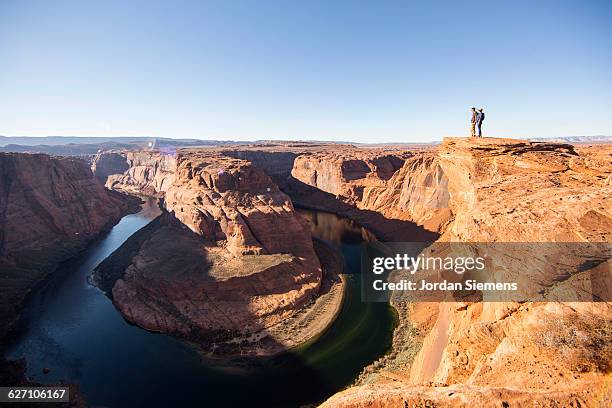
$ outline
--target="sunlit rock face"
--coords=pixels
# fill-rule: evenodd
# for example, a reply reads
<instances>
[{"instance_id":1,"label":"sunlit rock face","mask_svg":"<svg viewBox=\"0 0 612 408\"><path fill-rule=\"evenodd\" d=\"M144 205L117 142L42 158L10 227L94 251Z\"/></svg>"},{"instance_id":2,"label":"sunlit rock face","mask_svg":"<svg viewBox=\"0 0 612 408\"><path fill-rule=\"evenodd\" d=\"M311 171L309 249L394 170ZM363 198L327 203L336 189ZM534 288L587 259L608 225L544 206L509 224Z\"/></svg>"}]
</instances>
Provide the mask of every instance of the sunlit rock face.
<instances>
[{"instance_id":1,"label":"sunlit rock face","mask_svg":"<svg viewBox=\"0 0 612 408\"><path fill-rule=\"evenodd\" d=\"M284 348L268 329L291 317L317 297L322 281L321 267L313 246L306 220L296 213L289 197L282 193L262 169L254 166L250 162L214 153L187 152L174 157L172 174L166 171L169 161L154 154L148 159L141 155L131 161L137 169L128 169L124 175L109 179L107 185L132 188L163 197L164 215L144 231L127 242L125 251L102 266L96 274L99 284L112 295L114 303L128 320L146 329L172 334L195 343L205 352L218 355L231 354L263 355L277 352ZM115 274L117 265L122 270Z\"/></svg>"},{"instance_id":2,"label":"sunlit rock face","mask_svg":"<svg viewBox=\"0 0 612 408\"><path fill-rule=\"evenodd\" d=\"M33 285L54 269L61 262L73 256L102 232L108 230L130 209L135 210L138 201L106 189L100 181L94 177L86 162L80 159L64 157L52 157L42 154L0 153L0 271L0 313L3 326L16 317L19 306Z\"/></svg>"},{"instance_id":3,"label":"sunlit rock face","mask_svg":"<svg viewBox=\"0 0 612 408\"><path fill-rule=\"evenodd\" d=\"M352 204L358 204L362 199L365 188L384 185L402 165L407 153L391 154L382 152L362 151L355 149L347 151L340 150L335 150L298 156L295 160L292 172L294 178L304 183L336 196Z\"/></svg>"},{"instance_id":4,"label":"sunlit rock face","mask_svg":"<svg viewBox=\"0 0 612 408\"><path fill-rule=\"evenodd\" d=\"M167 154L162 152L152 151L127 151L120 154L125 157L127 165L127 169L114 173L108 174L106 181L106 186L111 189L133 194L155 196L162 196L174 181L174 174L176 170L176 154ZM122 170L119 166L116 170Z\"/></svg>"},{"instance_id":5,"label":"sunlit rock face","mask_svg":"<svg viewBox=\"0 0 612 408\"><path fill-rule=\"evenodd\" d=\"M611 305L605 302L489 302L471 303L459 302L403 304L401 294L395 293L391 301L400 313L400 324L395 334L394 350L381 366L391 375L370 376L368 381L380 382L374 386L362 385L337 394L325 403L324 407L355 407L429 403L438 406L454 406L498 404L515 405L539 403L545 406L599 406L611 397L606 378L612 359ZM430 197L435 207L447 207L451 217L441 225L441 241L480 242L576 242L581 243L610 242L612 231L611 189L610 184L612 148L607 145L576 148L570 145L554 143L535 143L519 140L484 138L446 138L435 154L409 159L394 177L398 181L402 172L406 172L401 188L387 185L368 197L368 205L383 211L387 203L399 204L407 219L418 219L413 205L420 202L419 197L401 201L402 194L412 195L410 178L418 178L425 173L408 171L407 167L417 169L416 160L430 163L427 168L436 170L424 185L431 186L436 179L440 191L430 190L423 197ZM556 270L543 268L541 277L545 282L548 278L552 290L563 287L568 280L585 278L591 282L597 276L611 276L610 259L575 270L572 276L556 276ZM565 254L549 261L579 265L579 260ZM507 254L519 262L529 262L528 253ZM402 383L388 383L388 378L400 378ZM508 269L499 273L514 274L521 272Z\"/></svg>"},{"instance_id":6,"label":"sunlit rock face","mask_svg":"<svg viewBox=\"0 0 612 408\"><path fill-rule=\"evenodd\" d=\"M611 221L609 198L611 190L608 181L611 165L592 160L588 150L579 155L572 145L551 143L539 143L508 139L449 139L445 140L439 151L442 168L449 178L448 189L451 197L450 206L456 218L446 233L447 239L464 241L549 242L586 242L609 241Z\"/></svg>"},{"instance_id":7,"label":"sunlit rock face","mask_svg":"<svg viewBox=\"0 0 612 408\"><path fill-rule=\"evenodd\" d=\"M439 157L433 153L422 153L414 156L405 161L402 167L382 186L374 186L365 189L363 199L360 203L361 208L377 211L390 218L412 221L429 230L438 232L444 229L452 217L452 213L449 207L448 177L441 166Z\"/></svg>"},{"instance_id":8,"label":"sunlit rock face","mask_svg":"<svg viewBox=\"0 0 612 408\"><path fill-rule=\"evenodd\" d=\"M280 150L265 150L256 148L248 149L236 148L232 150L223 150L222 154L226 156L249 161L252 165L261 169L270 177L275 184L282 188L285 186L291 175L291 173L297 153L290 151Z\"/></svg>"},{"instance_id":9,"label":"sunlit rock face","mask_svg":"<svg viewBox=\"0 0 612 408\"><path fill-rule=\"evenodd\" d=\"M333 195L337 199L360 210L373 211L389 219L412 222L430 231L440 232L447 226L452 216L449 206L448 179L440 165L440 160L437 154L429 152L410 153L401 151L391 152L380 152L376 150L356 150L348 152L340 150L308 155L301 155L295 161L292 175L301 182ZM330 203L330 209L335 210Z\"/></svg>"}]
</instances>

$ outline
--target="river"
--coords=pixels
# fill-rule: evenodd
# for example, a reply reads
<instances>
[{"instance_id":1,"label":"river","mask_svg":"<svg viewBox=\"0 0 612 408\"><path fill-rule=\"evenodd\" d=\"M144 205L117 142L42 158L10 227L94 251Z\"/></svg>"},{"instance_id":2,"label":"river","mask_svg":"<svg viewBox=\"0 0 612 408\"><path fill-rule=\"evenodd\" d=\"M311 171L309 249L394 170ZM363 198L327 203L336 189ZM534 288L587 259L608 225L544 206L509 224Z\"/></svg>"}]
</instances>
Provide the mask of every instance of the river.
<instances>
[{"instance_id":1,"label":"river","mask_svg":"<svg viewBox=\"0 0 612 408\"><path fill-rule=\"evenodd\" d=\"M44 383L54 383L62 380L78 384L90 406L119 407L228 407L237 406L260 407L297 407L304 404L316 404L352 383L363 367L380 357L390 348L395 322L394 312L387 303L361 303L359 271L359 244L371 234L350 221L327 213L299 210L312 221L313 235L333 244L344 255L347 286L341 312L327 331L316 340L285 355L260 362L257 367L245 368L213 366L203 360L191 349L170 336L148 332L126 322L107 297L86 281L93 269L135 232L159 215L155 201L148 201L139 213L125 216L111 231L91 244L84 252L64 264L33 293L24 310L20 333L6 353L8 359L27 358L29 379ZM51 368L47 375L42 372L45 367Z\"/></svg>"}]
</instances>

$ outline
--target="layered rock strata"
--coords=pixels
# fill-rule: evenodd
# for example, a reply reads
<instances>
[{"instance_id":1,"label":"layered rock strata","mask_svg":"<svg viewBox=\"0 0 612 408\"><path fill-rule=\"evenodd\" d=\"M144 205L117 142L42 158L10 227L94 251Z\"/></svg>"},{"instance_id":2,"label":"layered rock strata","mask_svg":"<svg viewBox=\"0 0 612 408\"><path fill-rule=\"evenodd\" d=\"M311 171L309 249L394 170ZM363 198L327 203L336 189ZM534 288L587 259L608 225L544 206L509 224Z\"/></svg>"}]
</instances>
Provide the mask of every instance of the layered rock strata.
<instances>
[{"instance_id":1,"label":"layered rock strata","mask_svg":"<svg viewBox=\"0 0 612 408\"><path fill-rule=\"evenodd\" d=\"M433 406L524 406L536 403L542 406L604 406L611 398L607 377L612 359L612 309L608 302L485 302L403 303L401 293L395 293L391 301L400 314L400 325L396 331L393 351L361 377L361 385L334 396L323 407L349 407L423 404ZM611 150L609 146L576 150L570 145L487 138L483 139L446 139L432 160L446 178L441 192L431 192L433 196L443 196L452 217L442 229L441 241L478 242L610 242L612 230L611 188L609 183ZM573 277L611 276L610 259L593 265L584 265L574 271ZM403 190L379 192L378 200L399 203ZM516 259L527 261L526 254L514 253ZM404 215L410 219L413 215L408 211Z\"/></svg>"},{"instance_id":2,"label":"layered rock strata","mask_svg":"<svg viewBox=\"0 0 612 408\"><path fill-rule=\"evenodd\" d=\"M61 262L73 256L102 232L108 230L126 213L137 208L139 200L130 199L116 192L107 190L94 176L84 160L72 158L52 157L42 154L1 153L0 159L0 318L2 333L6 333L7 326L16 319L21 304L33 286L50 272Z\"/></svg>"},{"instance_id":3,"label":"layered rock strata","mask_svg":"<svg viewBox=\"0 0 612 408\"><path fill-rule=\"evenodd\" d=\"M130 168L125 154L121 152L114 152L110 151L110 152L97 153L90 158L91 165L91 169L95 176L104 184L107 180L109 176L116 174L122 174Z\"/></svg>"},{"instance_id":4,"label":"layered rock strata","mask_svg":"<svg viewBox=\"0 0 612 408\"><path fill-rule=\"evenodd\" d=\"M174 181L174 176L176 169L176 153L169 154L158 151L128 151L120 154L120 156L125 157L126 166L121 165L114 167L115 171L107 175L106 186L111 189L137 195L144 195L161 197ZM109 153L102 153L98 160L105 162L109 160Z\"/></svg>"},{"instance_id":5,"label":"layered rock strata","mask_svg":"<svg viewBox=\"0 0 612 408\"><path fill-rule=\"evenodd\" d=\"M306 340L316 334L313 324L321 330L332 320L340 305L338 301L342 297L341 282L330 272L325 274L315 252L306 221L295 212L289 197L280 191L263 170L246 161L214 153L185 152L176 156L174 174L155 183L159 167L154 164L147 169L130 169L123 175L109 177L108 186L144 186L147 192L162 195L166 213L151 225L133 237L114 255L102 264L96 273L97 283L111 294L115 304L128 320L146 329L172 334L196 344L205 353L211 355L268 355L277 353ZM326 310L323 317L317 321L302 311L308 306ZM297 325L305 326L306 330L296 330ZM288 320L295 321L295 326L287 325Z\"/></svg>"},{"instance_id":6,"label":"layered rock strata","mask_svg":"<svg viewBox=\"0 0 612 408\"><path fill-rule=\"evenodd\" d=\"M294 178L306 184L333 195L351 204L359 204L363 198L364 189L384 185L404 163L407 153L389 154L383 152L354 150L349 153L340 151L336 151L301 155L295 159L293 168L291 173Z\"/></svg>"},{"instance_id":7,"label":"layered rock strata","mask_svg":"<svg viewBox=\"0 0 612 408\"><path fill-rule=\"evenodd\" d=\"M382 214L389 218L411 221L428 230L438 232L442 231L452 219L453 213L449 207L450 195L448 188L448 178L441 164L437 154L428 152L418 154L406 160L402 167L382 186L371 186L366 188L362 199L359 203L360 208L372 210Z\"/></svg>"},{"instance_id":8,"label":"layered rock strata","mask_svg":"<svg viewBox=\"0 0 612 408\"><path fill-rule=\"evenodd\" d=\"M446 180L435 164L428 161L423 162L421 156L411 157L412 153L401 150L381 149L356 149L330 149L318 152L304 152L295 159L292 176L284 189L296 204L309 208L332 212L356 221L373 232L381 239L391 241L431 241L437 239L441 226L447 223L450 216L445 199L444 190L436 190L438 184L444 185ZM422 173L421 178L413 177L407 182L406 173L414 177L413 167L418 167ZM402 184L419 182L419 186L413 185L411 190ZM403 206L410 206L412 210L407 212Z\"/></svg>"}]
</instances>

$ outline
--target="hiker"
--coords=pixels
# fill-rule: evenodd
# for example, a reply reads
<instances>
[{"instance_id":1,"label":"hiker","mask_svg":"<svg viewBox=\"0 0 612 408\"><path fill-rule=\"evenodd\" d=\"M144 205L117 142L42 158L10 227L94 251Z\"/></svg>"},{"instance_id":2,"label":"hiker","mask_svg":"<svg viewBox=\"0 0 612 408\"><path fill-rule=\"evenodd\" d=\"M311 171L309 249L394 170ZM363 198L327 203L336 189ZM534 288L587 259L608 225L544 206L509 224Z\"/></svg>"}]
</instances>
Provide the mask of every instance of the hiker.
<instances>
[{"instance_id":1,"label":"hiker","mask_svg":"<svg viewBox=\"0 0 612 408\"><path fill-rule=\"evenodd\" d=\"M482 124L485 118L485 116L483 108L480 108L477 113L476 123L477 129L477 135L478 137L482 137Z\"/></svg>"},{"instance_id":2,"label":"hiker","mask_svg":"<svg viewBox=\"0 0 612 408\"><path fill-rule=\"evenodd\" d=\"M476 125L477 121L478 113L475 107L472 107L471 109L472 113L471 122L471 137L475 137L476 135Z\"/></svg>"}]
</instances>

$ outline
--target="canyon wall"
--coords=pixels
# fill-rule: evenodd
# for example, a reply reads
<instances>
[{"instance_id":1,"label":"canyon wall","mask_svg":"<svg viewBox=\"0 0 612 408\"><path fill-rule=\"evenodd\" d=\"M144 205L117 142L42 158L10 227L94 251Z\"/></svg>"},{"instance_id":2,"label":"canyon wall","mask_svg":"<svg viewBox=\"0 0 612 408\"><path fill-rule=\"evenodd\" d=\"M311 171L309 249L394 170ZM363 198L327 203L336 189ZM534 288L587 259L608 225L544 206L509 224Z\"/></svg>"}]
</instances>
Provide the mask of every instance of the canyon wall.
<instances>
[{"instance_id":1,"label":"canyon wall","mask_svg":"<svg viewBox=\"0 0 612 408\"><path fill-rule=\"evenodd\" d=\"M147 328L146 316L155 316L155 325L169 315L150 299L171 297L155 279L153 271L163 266L147 260L155 258L164 242L193 242L191 233L203 241L191 246L184 243L157 258L187 253L184 267L209 262L214 282L225 282L221 276L233 276L229 281L240 288L237 264L247 259L264 260L268 255L290 254L277 264L291 264L291 256L308 259L311 252L299 254L304 242L292 249L289 237L281 234L285 224L297 231L299 222L292 219L290 201L259 170L272 171L294 203L345 215L372 229L380 239L391 241L532 242L609 242L612 229L610 203L610 147L575 148L570 145L484 138L478 139L448 139L435 151L391 153L380 149L315 149L298 151L286 182L287 168L292 156L274 158L275 153L248 153L248 149L221 154L215 151L189 159L180 156L175 166L179 180L167 185L163 180L174 176L161 172L150 162L140 170L108 179L117 189L144 188L165 197L172 234L141 249L129 268L130 272L117 291L125 300L124 315ZM493 403L524 404L533 398L543 405L595 404L607 392L602 388L611 356L610 307L608 303L458 302L408 304L395 293L391 301L401 317L391 353L365 371L356 386L330 399L324 406L384 406L389 403L457 406ZM197 294L214 290L188 280L198 293L187 293L184 283L177 284L184 303L172 299L173 316L181 316L167 326L187 337L201 329L230 351L267 353L277 341L265 336L276 324L278 316L290 316L294 307L309 297L300 289L317 282L316 273L281 286L280 294L299 288L287 309L279 306L282 302L265 294L243 314L225 304L237 321L198 321L193 310L217 306L215 298L206 306L193 302ZM610 261L582 268L575 276L609 276ZM565 278L552 269L545 279L561 286ZM232 332L226 336L207 330L218 325ZM517 260L529 261L525 253L514 253ZM177 224L187 238L176 235ZM255 276L272 266L265 263ZM133 302L148 304L142 311ZM228 264L221 275L217 267ZM284 222L273 222L276 213ZM241 323L247 330L234 330ZM294 263L290 270L302 268Z\"/></svg>"},{"instance_id":2,"label":"canyon wall","mask_svg":"<svg viewBox=\"0 0 612 408\"><path fill-rule=\"evenodd\" d=\"M116 192L107 190L94 176L83 159L52 157L42 154L0 153L0 269L2 273L0 279L0 318L3 335L7 324L17 318L20 305L33 285L54 269L59 263L73 256L102 232L107 230L129 211L138 207L138 200L130 199Z\"/></svg>"},{"instance_id":3,"label":"canyon wall","mask_svg":"<svg viewBox=\"0 0 612 408\"><path fill-rule=\"evenodd\" d=\"M295 161L292 176L304 186L295 188L297 200L307 206L319 207L355 219L375 231L385 240L410 240L409 234L397 233L403 228L408 228L414 240L435 239L436 234L417 234L419 228L409 228L410 222L434 233L442 231L452 218L452 213L449 208L448 179L441 167L439 157L433 153L384 152L379 149L356 149L349 154L341 151L333 151L301 155ZM305 190L304 185L315 188L318 192L300 194L300 190ZM406 221L406 223L394 223L393 220ZM329 193L328 197L321 196L321 192Z\"/></svg>"},{"instance_id":4,"label":"canyon wall","mask_svg":"<svg viewBox=\"0 0 612 408\"><path fill-rule=\"evenodd\" d=\"M295 159L294 165L291 173L294 178L306 184L336 196L351 204L357 204L363 199L364 188L384 185L402 165L408 153L389 154L367 151L359 152L357 148L350 152L336 151L307 154L301 155Z\"/></svg>"},{"instance_id":5,"label":"canyon wall","mask_svg":"<svg viewBox=\"0 0 612 408\"><path fill-rule=\"evenodd\" d=\"M389 218L412 221L428 230L439 232L445 228L452 218L452 212L449 207L448 177L441 165L440 160L436 153L419 153L405 161L403 165L384 185L367 187L364 192L363 198L358 207L379 212Z\"/></svg>"},{"instance_id":6,"label":"canyon wall","mask_svg":"<svg viewBox=\"0 0 612 408\"><path fill-rule=\"evenodd\" d=\"M220 153L226 156L244 160L251 162L254 166L260 168L271 178L273 182L281 188L284 188L290 177L291 173L297 153L290 151L281 151L256 149L240 149L224 150Z\"/></svg>"},{"instance_id":7,"label":"canyon wall","mask_svg":"<svg viewBox=\"0 0 612 408\"><path fill-rule=\"evenodd\" d=\"M267 355L277 353L306 340L306 335L288 326L306 306L317 302L323 280L323 273L305 220L295 212L291 201L262 169L247 161L230 157L218 152L182 152L174 159L172 172L157 163L160 157L155 154L130 159L132 166L122 175L109 176L108 186L162 196L165 212L160 219L126 242L125 247L132 251L121 249L96 271L97 283L111 295L115 304L126 319L146 329L168 333L185 339L196 345L204 353L212 355ZM320 321L327 321L334 316L323 316Z\"/></svg>"},{"instance_id":8,"label":"canyon wall","mask_svg":"<svg viewBox=\"0 0 612 408\"><path fill-rule=\"evenodd\" d=\"M338 394L322 405L326 407L381 407L390 404L422 406L527 406L536 402L543 406L603 406L611 397L606 378L612 359L612 308L608 302L480 302L476 303L454 302L405 304L401 292L396 292L391 301L400 314L400 324L395 334L393 352L367 370L370 374L362 377L358 386ZM610 242L612 227L610 146L577 150L570 145L483 138L479 139L446 139L432 159L438 172L444 173L443 192L430 192L432 197L441 196L453 217L445 226L440 241L479 242ZM609 259L603 262L578 268L571 278L602 276L603 285L610 285L611 264ZM403 191L392 188L378 193L378 200L399 203ZM528 253L510 254L520 261L529 262ZM408 201L406 218L413 218ZM367 204L377 206L375 199Z\"/></svg>"},{"instance_id":9,"label":"canyon wall","mask_svg":"<svg viewBox=\"0 0 612 408\"><path fill-rule=\"evenodd\" d=\"M330 212L352 219L376 234L381 239L387 241L433 241L439 236L438 232L450 217L444 194L445 190L435 188L444 185L446 179L437 166L437 162L423 160L419 154L412 158L413 153L396 149L361 149L348 146L311 152L302 152L295 160L292 175L284 189L296 204L308 208ZM403 184L410 184L410 189ZM415 186L417 182L424 185ZM416 172L422 173L417 177Z\"/></svg>"},{"instance_id":10,"label":"canyon wall","mask_svg":"<svg viewBox=\"0 0 612 408\"><path fill-rule=\"evenodd\" d=\"M106 187L115 190L138 195L161 196L169 187L173 182L177 159L175 154L168 154L158 151L128 151L120 153L121 157L125 157L125 165L121 164L121 159L115 157L116 153L103 153L97 156L97 160L94 160L92 167L97 168L100 162L104 163L112 160L115 165L107 171Z\"/></svg>"},{"instance_id":11,"label":"canyon wall","mask_svg":"<svg viewBox=\"0 0 612 408\"><path fill-rule=\"evenodd\" d=\"M95 176L104 184L107 180L109 176L116 174L121 174L128 170L129 166L126 155L120 152L110 152L98 153L90 157L91 169Z\"/></svg>"}]
</instances>

